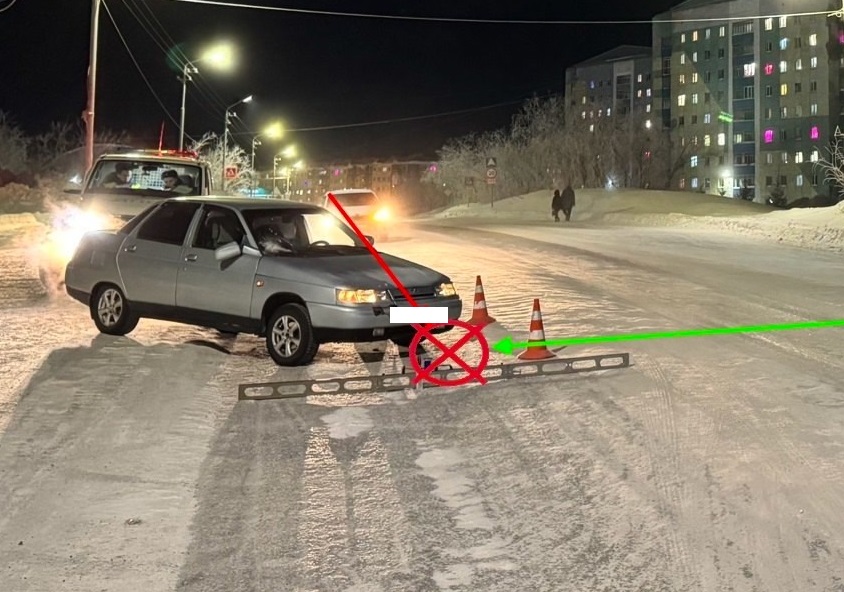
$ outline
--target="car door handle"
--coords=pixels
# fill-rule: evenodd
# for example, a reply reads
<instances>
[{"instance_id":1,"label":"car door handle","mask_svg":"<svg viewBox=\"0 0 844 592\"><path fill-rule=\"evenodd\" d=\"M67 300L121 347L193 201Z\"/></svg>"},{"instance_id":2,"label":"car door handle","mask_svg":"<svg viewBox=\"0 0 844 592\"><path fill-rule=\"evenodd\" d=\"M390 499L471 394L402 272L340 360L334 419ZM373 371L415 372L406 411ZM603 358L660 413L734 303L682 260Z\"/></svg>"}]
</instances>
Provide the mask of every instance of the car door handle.
<instances>
[{"instance_id":1,"label":"car door handle","mask_svg":"<svg viewBox=\"0 0 844 592\"><path fill-rule=\"evenodd\" d=\"M123 251L126 252L135 252L137 248L136 245L130 245L132 246L124 247Z\"/></svg>"},{"instance_id":2,"label":"car door handle","mask_svg":"<svg viewBox=\"0 0 844 592\"><path fill-rule=\"evenodd\" d=\"M185 261L192 262L193 262L197 261L198 257L198 256L194 254L190 254L186 256L185 257Z\"/></svg>"}]
</instances>

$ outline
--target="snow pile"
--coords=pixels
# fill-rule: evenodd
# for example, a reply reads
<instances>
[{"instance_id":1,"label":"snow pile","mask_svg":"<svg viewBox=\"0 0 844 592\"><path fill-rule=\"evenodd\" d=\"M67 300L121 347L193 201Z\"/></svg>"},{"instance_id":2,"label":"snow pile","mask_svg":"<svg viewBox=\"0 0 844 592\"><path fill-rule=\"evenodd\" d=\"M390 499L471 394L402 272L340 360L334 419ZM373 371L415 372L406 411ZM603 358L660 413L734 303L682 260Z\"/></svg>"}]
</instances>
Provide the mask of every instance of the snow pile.
<instances>
[{"instance_id":1,"label":"snow pile","mask_svg":"<svg viewBox=\"0 0 844 592\"><path fill-rule=\"evenodd\" d=\"M12 231L24 228L29 228L37 226L41 224L36 216L31 213L19 213L15 214L4 214L0 215L0 232L5 232Z\"/></svg>"},{"instance_id":2,"label":"snow pile","mask_svg":"<svg viewBox=\"0 0 844 592\"><path fill-rule=\"evenodd\" d=\"M738 199L686 192L631 190L576 189L576 203L571 224L677 227L718 229L734 233L746 234L803 247L833 249L844 249L844 202L826 208L803 208L784 210ZM463 204L426 216L423 220L441 223L449 221L469 220L484 224L511 224L515 222L554 223L550 211L551 191L540 191L499 201L494 204Z\"/></svg>"}]
</instances>

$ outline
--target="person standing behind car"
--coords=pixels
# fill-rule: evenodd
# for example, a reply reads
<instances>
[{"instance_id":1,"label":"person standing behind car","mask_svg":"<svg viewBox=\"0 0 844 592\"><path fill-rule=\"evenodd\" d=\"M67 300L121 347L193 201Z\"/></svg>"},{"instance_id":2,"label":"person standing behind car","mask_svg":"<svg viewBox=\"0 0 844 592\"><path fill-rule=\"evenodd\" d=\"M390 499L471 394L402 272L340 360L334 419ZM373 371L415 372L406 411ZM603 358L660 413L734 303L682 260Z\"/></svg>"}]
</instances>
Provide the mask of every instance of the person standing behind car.
<instances>
[{"instance_id":1,"label":"person standing behind car","mask_svg":"<svg viewBox=\"0 0 844 592\"><path fill-rule=\"evenodd\" d=\"M552 214L556 222L560 222L559 213L563 208L562 203L562 198L559 189L555 189L552 200Z\"/></svg>"},{"instance_id":2,"label":"person standing behind car","mask_svg":"<svg viewBox=\"0 0 844 592\"><path fill-rule=\"evenodd\" d=\"M564 189L561 196L561 208L565 216L566 221L570 221L572 211L575 205L575 193L569 182Z\"/></svg>"}]
</instances>

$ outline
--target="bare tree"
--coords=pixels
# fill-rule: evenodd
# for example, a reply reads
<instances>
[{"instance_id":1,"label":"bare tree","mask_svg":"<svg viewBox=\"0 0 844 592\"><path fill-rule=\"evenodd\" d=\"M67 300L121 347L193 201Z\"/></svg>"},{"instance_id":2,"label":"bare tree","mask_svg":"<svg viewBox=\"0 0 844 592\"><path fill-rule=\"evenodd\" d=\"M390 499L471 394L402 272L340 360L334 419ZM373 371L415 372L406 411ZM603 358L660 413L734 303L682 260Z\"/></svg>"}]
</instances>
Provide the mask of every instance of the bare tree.
<instances>
[{"instance_id":1,"label":"bare tree","mask_svg":"<svg viewBox=\"0 0 844 592\"><path fill-rule=\"evenodd\" d=\"M254 173L251 167L251 159L249 154L237 144L230 143L227 147L225 153L225 167L237 167L237 174L235 178L226 180L225 194L236 194L251 188ZM225 192L219 185L223 175L223 144L219 137L214 132L208 132L199 139L193 142L190 149L198 153L202 159L209 164L216 193L221 193Z\"/></svg>"},{"instance_id":2,"label":"bare tree","mask_svg":"<svg viewBox=\"0 0 844 592\"><path fill-rule=\"evenodd\" d=\"M844 146L842 146L842 136L836 133L834 142L826 150L829 156L818 160L814 165L814 167L823 171L825 180L831 185L835 198L835 202L840 202L844 196Z\"/></svg>"},{"instance_id":3,"label":"bare tree","mask_svg":"<svg viewBox=\"0 0 844 592\"><path fill-rule=\"evenodd\" d=\"M22 173L26 171L28 167L27 154L29 140L24 133L6 112L0 111L0 169L8 171L12 173Z\"/></svg>"}]
</instances>

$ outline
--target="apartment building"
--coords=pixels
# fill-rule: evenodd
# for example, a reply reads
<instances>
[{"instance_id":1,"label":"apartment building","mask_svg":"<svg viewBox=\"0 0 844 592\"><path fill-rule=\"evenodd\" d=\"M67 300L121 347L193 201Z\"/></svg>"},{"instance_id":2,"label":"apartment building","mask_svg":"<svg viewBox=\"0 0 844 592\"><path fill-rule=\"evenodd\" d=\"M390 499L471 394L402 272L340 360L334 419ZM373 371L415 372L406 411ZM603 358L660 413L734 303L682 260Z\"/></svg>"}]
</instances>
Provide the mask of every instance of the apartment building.
<instances>
[{"instance_id":1,"label":"apartment building","mask_svg":"<svg viewBox=\"0 0 844 592\"><path fill-rule=\"evenodd\" d=\"M623 45L568 68L566 72L565 93L567 105L567 117L581 120L594 128L595 120L611 116L615 110L620 116L635 112L643 114L651 113L653 104L652 89L652 47Z\"/></svg>"},{"instance_id":2,"label":"apartment building","mask_svg":"<svg viewBox=\"0 0 844 592\"><path fill-rule=\"evenodd\" d=\"M830 18L826 13L842 8L837 0L689 0L653 18L653 88L655 113L672 136L672 158L683 163L671 180L672 188L749 198L763 199L780 191L788 201L818 195L830 195L834 190L824 182L824 172L815 165L819 159L828 157L828 149L842 120L844 26L839 18Z\"/></svg>"}]
</instances>

